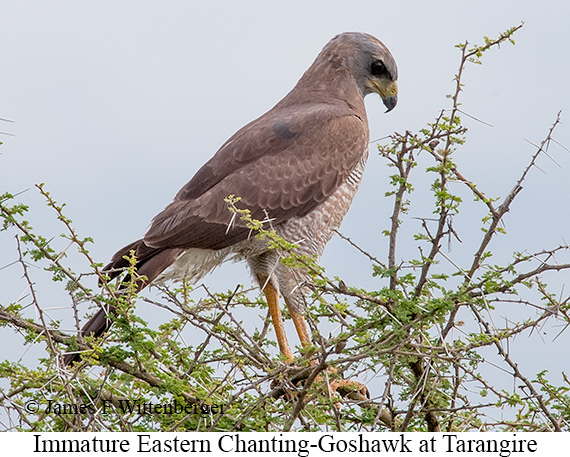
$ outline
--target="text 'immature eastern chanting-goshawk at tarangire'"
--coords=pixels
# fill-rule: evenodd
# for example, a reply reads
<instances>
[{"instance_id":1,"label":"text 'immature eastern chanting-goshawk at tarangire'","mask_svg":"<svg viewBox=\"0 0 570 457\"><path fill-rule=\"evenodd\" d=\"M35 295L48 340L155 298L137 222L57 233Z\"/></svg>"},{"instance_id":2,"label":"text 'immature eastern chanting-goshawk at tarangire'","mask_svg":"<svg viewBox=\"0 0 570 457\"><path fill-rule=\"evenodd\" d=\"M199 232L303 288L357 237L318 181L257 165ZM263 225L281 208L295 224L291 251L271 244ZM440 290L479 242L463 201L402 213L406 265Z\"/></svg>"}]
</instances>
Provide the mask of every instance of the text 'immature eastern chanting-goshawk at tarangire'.
<instances>
[{"instance_id":1,"label":"text 'immature eastern chanting-goshawk at tarangire'","mask_svg":"<svg viewBox=\"0 0 570 457\"><path fill-rule=\"evenodd\" d=\"M131 250L135 255L139 289L154 282L186 277L196 282L227 258L238 258L246 260L266 297L280 350L288 361L294 359L285 334L278 299L279 294L284 298L303 346L311 342L304 317L308 275L301 270L288 268L281 262L278 250L268 248L267 241L256 238L239 218L230 223L232 217L226 198L231 195L240 196L239 207L249 209L254 220L270 219L272 228L287 241L298 244L298 253L320 258L326 245L346 214L357 191L368 155L369 131L363 97L372 93L378 93L389 111L395 107L397 100L397 69L395 61L386 46L373 36L362 33L343 33L331 39L293 89L273 109L236 132L175 196L174 201L155 217L145 236L118 251L104 270L112 279L128 268ZM109 328L111 309L101 309L83 326L82 335L100 335ZM79 359L78 353L67 353L65 363Z\"/></svg>"}]
</instances>

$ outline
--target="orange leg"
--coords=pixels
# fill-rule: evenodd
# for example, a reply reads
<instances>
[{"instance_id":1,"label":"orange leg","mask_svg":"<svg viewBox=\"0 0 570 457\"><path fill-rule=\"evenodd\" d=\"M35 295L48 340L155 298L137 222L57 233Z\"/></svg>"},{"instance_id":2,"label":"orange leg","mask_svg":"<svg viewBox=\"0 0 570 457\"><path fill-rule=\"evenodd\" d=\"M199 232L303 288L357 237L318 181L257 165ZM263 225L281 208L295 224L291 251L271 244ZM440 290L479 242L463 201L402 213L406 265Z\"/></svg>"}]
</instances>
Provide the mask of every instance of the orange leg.
<instances>
[{"instance_id":1,"label":"orange leg","mask_svg":"<svg viewBox=\"0 0 570 457\"><path fill-rule=\"evenodd\" d=\"M303 316L293 310L291 306L288 305L289 311L293 321L301 343L304 348L311 343L311 338L309 334L306 322Z\"/></svg>"},{"instance_id":2,"label":"orange leg","mask_svg":"<svg viewBox=\"0 0 570 457\"><path fill-rule=\"evenodd\" d=\"M294 358L287 339L284 327L282 315L279 305L278 298L278 293L269 281L262 281L260 277L260 284L262 285L264 294L265 294L269 310L275 330L277 341L281 352L284 356L287 362L292 362Z\"/></svg>"},{"instance_id":3,"label":"orange leg","mask_svg":"<svg viewBox=\"0 0 570 457\"><path fill-rule=\"evenodd\" d=\"M368 390L364 385L357 381L339 379L335 379L328 384L332 395L337 391L342 394L345 395L352 391L356 391L369 398L369 394ZM286 299L286 303L303 347L305 347L311 343L311 338L309 335L307 324L303 316L295 311L288 301ZM317 361L313 359L310 363L312 366L316 365ZM334 373L336 370L333 368L327 371Z\"/></svg>"},{"instance_id":4,"label":"orange leg","mask_svg":"<svg viewBox=\"0 0 570 457\"><path fill-rule=\"evenodd\" d=\"M269 281L259 276L259 281L265 294L269 310L275 330L277 341L281 352L284 356L287 362L292 362L294 358L287 339L283 322L282 314L279 306L278 293ZM287 305L301 343L304 348L311 343L311 339L305 319L301 314L296 312L286 299ZM337 391L344 394L352 391L356 391L369 397L368 389L363 385L357 381L338 379L330 382L329 386L332 394ZM311 360L311 365L316 364L316 360Z\"/></svg>"},{"instance_id":5,"label":"orange leg","mask_svg":"<svg viewBox=\"0 0 570 457\"><path fill-rule=\"evenodd\" d=\"M294 324L302 346L306 347L312 343L312 339L309 333L307 324L303 315L295 311L293 307L287 299L285 299L286 304ZM317 364L317 360L313 359L310 361L310 365L313 366Z\"/></svg>"}]
</instances>

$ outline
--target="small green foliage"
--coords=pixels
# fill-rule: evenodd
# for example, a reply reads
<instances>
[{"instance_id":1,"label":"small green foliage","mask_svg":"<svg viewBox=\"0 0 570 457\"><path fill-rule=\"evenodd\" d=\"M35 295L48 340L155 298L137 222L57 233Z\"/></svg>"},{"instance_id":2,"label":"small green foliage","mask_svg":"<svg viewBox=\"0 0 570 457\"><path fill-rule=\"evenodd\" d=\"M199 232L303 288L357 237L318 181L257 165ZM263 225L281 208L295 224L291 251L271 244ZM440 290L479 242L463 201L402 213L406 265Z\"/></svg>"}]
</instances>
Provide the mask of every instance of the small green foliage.
<instances>
[{"instance_id":1,"label":"small green foliage","mask_svg":"<svg viewBox=\"0 0 570 457\"><path fill-rule=\"evenodd\" d=\"M33 211L9 192L0 196L1 231L7 236L17 235L17 266L21 266L29 296L0 306L0 327L18 330L25 345L44 349L38 361L0 360L0 376L9 383L0 402L16 430L53 431L242 431L325 430L360 431L493 430L526 431L554 429L570 431L570 383L565 374L538 373L526 377L505 347L525 330L539 331L547 320L560 319L567 328L570 302L550 287L543 275L570 269L557 259L570 249L567 245L534 253L518 250L510 260L492 254L495 234L506 234L502 223L523 179L506 198L489 197L460 171L456 158L468 136L462 118L460 94L465 88L461 78L468 63L481 64L484 53L511 38L520 27L513 27L495 39L484 37L484 45L460 44L461 60L455 79L455 92L447 97L451 106L416 133L395 134L377 149L391 169L385 197L394 204L387 227L383 227L380 242L388 241L386 262L360 249L371 263L371 273L377 286L369 290L328 275L312 256L301 255L298 245L280 237L267 218L258 221L235 195L226 199L232 220L280 254L282 263L310 278L307 314L313 343L295 351L295 362L290 365L278 351L265 303L258 293L239 285L225 292L212 292L205 286L193 286L186 281L140 293L134 251L125 257L130 265L115 284L99 271L103 264L92 258L88 248L93 238L80 236L65 213L65 204L58 204L42 183L36 187L65 231L61 236L37 233L27 219L33 219ZM105 306L113 323L111 330L101 337L71 335L47 311L60 304L35 293L34 275L47 274L68 296L69 314L83 322L86 308L91 313ZM483 213L481 240L467 240L478 245L466 261L456 259L450 249L461 240L453 221L479 223ZM373 399L358 398L357 388L346 387L335 394L327 388L330 381L343 378L370 381ZM187 405L191 411L172 410L168 413L142 413L135 408L145 405ZM513 376L504 389L486 374L495 366ZM139 316L139 304L161 311L160 322L146 321ZM81 352L81 361L65 369L59 363L65 352ZM417 254L402 256L401 247L417 249ZM90 278L96 280L102 287L88 286ZM517 305L517 313L508 312L511 305ZM499 354L488 362L489 353ZM39 405L35 412L26 405ZM31 264L42 268L28 271ZM284 319L292 318L286 308Z\"/></svg>"}]
</instances>

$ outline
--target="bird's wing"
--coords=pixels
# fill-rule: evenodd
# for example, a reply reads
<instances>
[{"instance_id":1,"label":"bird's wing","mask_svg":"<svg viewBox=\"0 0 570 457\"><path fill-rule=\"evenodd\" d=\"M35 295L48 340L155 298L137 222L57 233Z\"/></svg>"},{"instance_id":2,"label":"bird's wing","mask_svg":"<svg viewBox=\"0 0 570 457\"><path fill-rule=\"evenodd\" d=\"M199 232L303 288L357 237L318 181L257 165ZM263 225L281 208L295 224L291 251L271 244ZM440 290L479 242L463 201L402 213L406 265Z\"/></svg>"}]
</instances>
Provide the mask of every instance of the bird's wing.
<instances>
[{"instance_id":1,"label":"bird's wing","mask_svg":"<svg viewBox=\"0 0 570 457\"><path fill-rule=\"evenodd\" d=\"M353 111L330 105L308 106L271 111L244 127L225 143L215 156L203 166L179 192L172 203L156 216L144 239L146 245L153 248L191 248L220 249L247 238L249 230L238 222L227 231L232 216L224 199L231 195L241 198L238 207L250 210L254 219L262 220L269 216L275 226L293 217L306 214L330 196L345 180L361 159L368 145L368 123Z\"/></svg>"}]
</instances>

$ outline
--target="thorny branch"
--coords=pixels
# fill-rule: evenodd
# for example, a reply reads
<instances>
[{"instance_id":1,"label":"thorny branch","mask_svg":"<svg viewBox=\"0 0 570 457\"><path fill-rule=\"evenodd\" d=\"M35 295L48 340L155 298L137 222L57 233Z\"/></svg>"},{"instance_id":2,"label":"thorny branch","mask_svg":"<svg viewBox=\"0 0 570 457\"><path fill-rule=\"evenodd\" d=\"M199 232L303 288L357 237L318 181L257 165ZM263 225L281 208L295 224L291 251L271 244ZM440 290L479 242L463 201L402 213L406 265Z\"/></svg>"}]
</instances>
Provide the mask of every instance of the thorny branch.
<instances>
[{"instance_id":1,"label":"thorny branch","mask_svg":"<svg viewBox=\"0 0 570 457\"><path fill-rule=\"evenodd\" d=\"M523 25L508 30L496 40L486 39L486 45L469 49L467 42L459 46L462 52L460 65L455 80L456 84L455 91L450 97L452 104L449 116L443 110L431 128L423 131L424 138L412 135L408 132L404 135L396 135L392 137L392 145L379 147L381 154L389 160L391 165L397 168L398 174L392 178L396 189L394 193L394 206L389 233L389 249L390 289L395 290L398 284L397 278L396 243L400 221L400 215L406 211L403 199L404 193L412 190L409 182L411 170L417 165L416 157L422 150L426 150L435 158L438 165L427 170L437 172L439 176L433 186L439 216L435 233L431 233L425 218L422 223L426 234L425 238L430 244L429 253L421 258L421 270L419 278L415 284L414 296L417 300L424 294L430 271L441 253L441 242L444 236L453 236L459 239L451 224L451 218L455 213L461 200L449 192L447 182L451 178L465 184L481 202L486 204L491 215L491 222L468 270L459 269L465 280L463 289L469 288L474 275L480 270L483 255L504 215L508 212L516 196L522 188L523 182L541 152L546 150L552 139L552 133L560 121L560 112L546 139L545 139L518 181L501 206L495 208L492 201L477 186L463 176L452 161L451 157L457 144L462 144L466 129L461 125L457 115L461 112L459 98L460 94L463 89L462 76L467 63L478 59L486 50L507 40L512 41L511 35ZM544 264L531 272L524 273L499 289L505 293L513 289L513 285L535 276L547 270L564 270L569 265L552 265ZM439 430L439 424L430 407L429 389L423 386L419 390L429 430ZM410 367L418 382L426 382L431 367L420 360L415 360L410 363ZM440 342L445 339L454 325L456 315L460 306L459 302L451 312L447 325L442 331ZM471 289L471 299L480 294L485 295L484 283ZM405 428L413 416L413 401L404 422ZM443 147L438 147L443 139ZM417 316L415 310L411 316ZM456 390L453 399L457 398Z\"/></svg>"},{"instance_id":2,"label":"thorny branch","mask_svg":"<svg viewBox=\"0 0 570 457\"><path fill-rule=\"evenodd\" d=\"M108 283L87 249L90 240L80 238L60 207L41 185L37 187L65 229L66 246L58 251L56 240L40 237L23 218L25 211L9 194L0 198L0 213L5 230L17 232L17 259L0 273L19 265L23 270L23 279L28 293L11 304L0 303L0 324L18 331L29 345L46 347L48 356L29 369L21 361L0 363L0 377L11 381L0 400L8 419L4 429L45 430L315 430L330 427L336 430L570 430L570 383L565 376L563 386L552 386L543 373L529 376L508 349L515 336L538 330L555 320L567 328L570 297L554 294L543 277L570 270L567 244L533 253L518 253L505 265L489 264L487 253L503 218L519 195L526 177L551 144L560 144L552 137L560 121L560 114L513 188L499 206L465 175L453 161L454 153L465 139L466 129L459 119L465 64L479 59L483 52L511 39L516 27L481 46L460 45L461 59L449 110L443 110L425 130L392 135L390 144L378 148L396 172L391 176L393 207L387 232L387 261L363 249L345 235L340 236L369 261L380 286L372 291L331 278L310 258L295 255L295 246L276 236L268 221L253 221L252 236L260 233L283 253L284 260L313 273L313 300L305 316L312 331L313 345L299 350L294 364L281 360L270 332L264 303L255 292L238 286L223 294L203 286L176 285L148 290L138 301L160 312L160 324L148 325L132 310L135 294L127 300L115 293L116 286ZM78 327L82 303L116 308L116 323L104 339L77 339L60 330L58 321L53 319L34 279L31 263L42 266L65 286ZM489 214L478 248L466 264L441 251L445 237L459 239L451 220L471 215L461 210L462 199L450 190L450 182L461 182ZM177 414L153 416L135 414L102 415L105 401L119 409L125 401L170 402L174 399L198 405L224 404L224 414ZM434 217L410 217L414 175L421 160L429 160L428 172L435 177L430 190L435 198ZM47 401L71 405L87 404L94 409L81 414L28 413L24 406L31 399L44 407ZM373 397L369 399L354 390L333 396L328 384L341 376L366 383ZM482 367L501 370L524 384L522 395L517 386L500 386L480 373ZM397 251L405 242L425 246L418 259L400 260ZM83 353L83 361L66 370L59 365L60 356L71 349ZM420 219L423 231L414 240L404 239L402 224ZM73 273L70 257L78 254L90 275ZM103 283L103 290L94 292L85 284L86 277ZM501 318L508 306L517 305L519 318ZM500 407L513 413L508 418L494 419L492 412ZM498 357L484 359L485 348L493 348ZM36 311L38 319L27 319L28 306Z\"/></svg>"}]
</instances>

